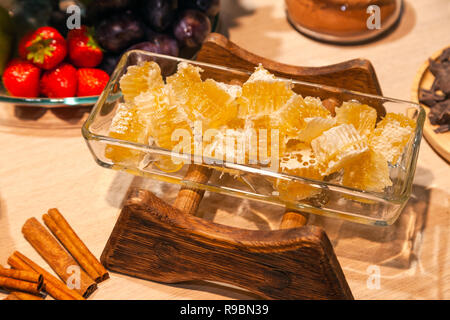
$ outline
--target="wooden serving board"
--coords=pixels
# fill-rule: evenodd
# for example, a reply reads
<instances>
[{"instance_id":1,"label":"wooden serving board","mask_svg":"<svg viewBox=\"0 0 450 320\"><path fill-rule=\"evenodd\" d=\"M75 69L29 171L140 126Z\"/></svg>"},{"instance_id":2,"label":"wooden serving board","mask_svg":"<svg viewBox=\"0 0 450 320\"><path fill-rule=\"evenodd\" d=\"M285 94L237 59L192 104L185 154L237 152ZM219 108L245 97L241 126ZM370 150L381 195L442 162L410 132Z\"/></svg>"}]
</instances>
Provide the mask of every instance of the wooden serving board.
<instances>
[{"instance_id":1,"label":"wooden serving board","mask_svg":"<svg viewBox=\"0 0 450 320\"><path fill-rule=\"evenodd\" d=\"M170 283L192 280L206 280L226 283L238 286L267 299L354 299L326 233L320 227L306 226L307 214L295 211L287 210L282 219L279 230L267 231L246 230L214 223L195 216L205 191L182 186L173 205L166 203L147 190L132 189L101 257L101 261L109 270L148 280ZM276 75L285 77L374 94L382 94L371 62L360 59L325 67L300 67L285 65L254 55L237 46L221 35L213 33L208 37L197 56L197 60L252 72L259 63ZM199 165L191 165L183 179L205 184L210 178L212 169ZM378 104L377 109L379 117L385 113L384 107ZM221 74L214 74L214 78L227 82L234 79L220 79Z\"/></svg>"},{"instance_id":2,"label":"wooden serving board","mask_svg":"<svg viewBox=\"0 0 450 320\"><path fill-rule=\"evenodd\" d=\"M311 226L273 231L245 230L214 223L182 212L166 203L148 191L142 190L134 190L121 213L117 223L100 259L108 269L149 280L170 283L192 280L208 280L232 284L248 290L266 299L353 299L352 295L328 238L322 228Z\"/></svg>"},{"instance_id":3,"label":"wooden serving board","mask_svg":"<svg viewBox=\"0 0 450 320\"><path fill-rule=\"evenodd\" d=\"M425 109L426 115L426 119L424 125L424 135L427 140L436 152L440 155L448 162L450 162L450 132L442 133L435 133L434 131L438 126L431 124L428 115L430 111L430 108L423 104L419 104ZM419 93L420 89L425 89L429 90L433 83L435 78L429 70L429 63L427 60L421 67L418 71L412 87L412 100L417 103L419 103ZM430 58L434 60L438 58L442 53L445 49L445 48L433 54Z\"/></svg>"}]
</instances>

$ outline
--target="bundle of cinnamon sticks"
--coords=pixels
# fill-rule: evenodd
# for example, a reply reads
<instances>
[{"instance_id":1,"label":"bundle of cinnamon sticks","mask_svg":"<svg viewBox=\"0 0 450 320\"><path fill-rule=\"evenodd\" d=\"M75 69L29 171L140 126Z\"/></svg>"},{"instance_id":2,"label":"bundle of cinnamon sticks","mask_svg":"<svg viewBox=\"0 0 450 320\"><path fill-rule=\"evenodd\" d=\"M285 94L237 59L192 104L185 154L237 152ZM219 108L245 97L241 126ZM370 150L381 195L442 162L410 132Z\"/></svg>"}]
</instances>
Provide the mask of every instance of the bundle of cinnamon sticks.
<instances>
[{"instance_id":1,"label":"bundle of cinnamon sticks","mask_svg":"<svg viewBox=\"0 0 450 320\"><path fill-rule=\"evenodd\" d=\"M7 269L0 266L0 286L6 289L11 291L13 293L17 291L27 293L31 296L32 295L38 296L40 293L44 285L43 280L44 280L42 275L36 272L27 270L23 270Z\"/></svg>"},{"instance_id":2,"label":"bundle of cinnamon sticks","mask_svg":"<svg viewBox=\"0 0 450 320\"><path fill-rule=\"evenodd\" d=\"M19 300L42 299L41 290L58 300L84 300L97 289L97 284L109 278L108 272L90 251L82 241L57 209L50 209L42 218L51 233L35 218L28 219L22 227L22 232L25 238L50 266L61 279L55 277L18 251L14 252L9 258L7 262L12 269L0 268L0 286L11 292L6 300Z\"/></svg>"}]
</instances>

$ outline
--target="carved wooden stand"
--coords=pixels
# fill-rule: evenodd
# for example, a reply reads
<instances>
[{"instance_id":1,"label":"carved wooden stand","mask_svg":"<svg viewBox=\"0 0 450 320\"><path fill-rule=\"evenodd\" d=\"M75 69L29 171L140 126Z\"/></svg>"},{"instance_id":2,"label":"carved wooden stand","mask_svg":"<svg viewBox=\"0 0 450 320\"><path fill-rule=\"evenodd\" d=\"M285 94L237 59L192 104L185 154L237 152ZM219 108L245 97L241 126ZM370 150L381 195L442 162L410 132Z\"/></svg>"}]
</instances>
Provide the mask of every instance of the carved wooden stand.
<instances>
[{"instance_id":1,"label":"carved wooden stand","mask_svg":"<svg viewBox=\"0 0 450 320\"><path fill-rule=\"evenodd\" d=\"M296 211L287 211L283 217L279 230L270 231L246 230L213 223L195 216L205 191L182 186L172 207L148 191L140 189L132 190L101 256L101 261L109 270L145 279L167 283L173 283L191 280L207 280L233 284L268 299L354 299L326 234L320 227L306 226L307 215ZM285 65L259 57L240 48L219 34L211 34L198 54L197 60L252 71L258 62L277 75L293 79L309 81L374 94L382 94L377 79L369 61L358 59L326 67L308 68ZM191 165L184 179L205 184L211 176L211 169L197 165ZM384 114L381 107L378 114Z\"/></svg>"}]
</instances>

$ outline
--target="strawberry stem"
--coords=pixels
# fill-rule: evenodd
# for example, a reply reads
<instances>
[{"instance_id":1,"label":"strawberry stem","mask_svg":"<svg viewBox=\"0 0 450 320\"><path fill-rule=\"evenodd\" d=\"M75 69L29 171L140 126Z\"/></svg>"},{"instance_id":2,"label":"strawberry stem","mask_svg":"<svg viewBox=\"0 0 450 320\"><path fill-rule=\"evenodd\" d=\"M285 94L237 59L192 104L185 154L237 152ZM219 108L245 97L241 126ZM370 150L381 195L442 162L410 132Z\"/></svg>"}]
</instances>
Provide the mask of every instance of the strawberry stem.
<instances>
[{"instance_id":1,"label":"strawberry stem","mask_svg":"<svg viewBox=\"0 0 450 320\"><path fill-rule=\"evenodd\" d=\"M42 39L42 37L38 36L33 40L31 45L27 48L28 53L27 56L27 60L31 60L35 63L40 64L44 63L45 57L54 55L52 53L55 49L55 47L51 45L51 44L53 40L51 39Z\"/></svg>"}]
</instances>

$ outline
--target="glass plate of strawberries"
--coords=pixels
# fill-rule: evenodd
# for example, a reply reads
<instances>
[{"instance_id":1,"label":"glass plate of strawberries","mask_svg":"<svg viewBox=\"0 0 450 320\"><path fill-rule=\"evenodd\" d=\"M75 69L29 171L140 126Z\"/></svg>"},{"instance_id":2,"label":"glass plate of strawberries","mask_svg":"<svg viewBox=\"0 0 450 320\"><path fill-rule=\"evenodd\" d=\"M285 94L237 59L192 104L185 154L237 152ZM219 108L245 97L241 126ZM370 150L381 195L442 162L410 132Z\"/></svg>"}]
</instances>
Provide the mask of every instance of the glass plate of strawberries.
<instances>
[{"instance_id":1,"label":"glass plate of strawberries","mask_svg":"<svg viewBox=\"0 0 450 320\"><path fill-rule=\"evenodd\" d=\"M98 68L103 58L103 51L97 43L86 26L71 30L65 38L55 27L43 26L28 32L18 40L17 53L5 64L2 76L2 86L0 96L0 105L4 106L0 111L0 122L16 125L48 126L50 121L53 126L79 126L87 115L91 106L95 103L109 80L109 74ZM53 121L55 116L63 122ZM51 114L51 117L44 118L46 114Z\"/></svg>"},{"instance_id":2,"label":"glass plate of strawberries","mask_svg":"<svg viewBox=\"0 0 450 320\"><path fill-rule=\"evenodd\" d=\"M2 78L0 86L0 125L29 126L46 128L80 126L108 81L110 75L123 53L132 49L136 49L186 58L193 58L208 35L218 29L220 0L189 0L184 1L170 0L150 0L146 1L124 0L78 0L74 1L58 0L9 0L0 4L0 74Z\"/></svg>"}]
</instances>

